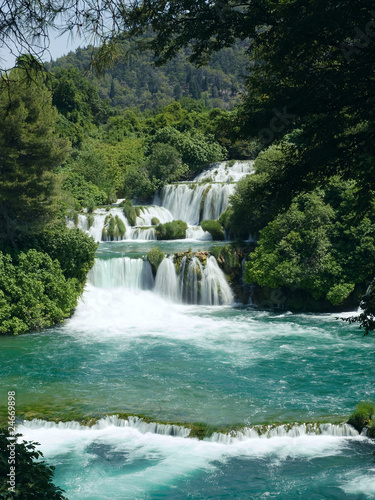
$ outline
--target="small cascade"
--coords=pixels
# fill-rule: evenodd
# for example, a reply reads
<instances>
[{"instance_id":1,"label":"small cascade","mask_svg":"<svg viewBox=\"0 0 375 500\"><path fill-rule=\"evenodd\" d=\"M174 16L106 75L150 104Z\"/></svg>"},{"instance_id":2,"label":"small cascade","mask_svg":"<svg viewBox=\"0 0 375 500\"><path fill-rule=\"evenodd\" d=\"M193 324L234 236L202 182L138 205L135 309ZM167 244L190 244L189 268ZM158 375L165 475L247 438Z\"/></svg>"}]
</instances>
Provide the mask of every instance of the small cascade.
<instances>
[{"instance_id":1,"label":"small cascade","mask_svg":"<svg viewBox=\"0 0 375 500\"><path fill-rule=\"evenodd\" d=\"M226 445L234 445L238 443L250 440L281 438L298 438L304 436L328 436L340 438L351 438L360 436L354 428L347 424L333 424L305 423L303 424L292 424L270 425L246 427L240 430L227 433L215 432L209 437L204 438L204 442L218 443ZM100 419L89 427L74 421L56 423L39 419L34 419L30 421L25 420L22 424L18 425L18 431L22 432L22 428L29 429L46 429L84 431L89 429L94 430L101 430L111 427L120 427L124 428L129 427L136 429L143 434L149 433L184 438L190 437L190 429L181 425L152 422L147 423L141 418L134 416L130 416L126 419L122 419L117 415L112 415Z\"/></svg>"},{"instance_id":2,"label":"small cascade","mask_svg":"<svg viewBox=\"0 0 375 500\"><path fill-rule=\"evenodd\" d=\"M254 166L254 161L237 161L232 165L229 161L225 162L220 162L213 165L211 167L200 174L195 178L195 182L200 182L204 181L208 182L238 182L242 178L247 175L252 174L254 171L253 164Z\"/></svg>"},{"instance_id":3,"label":"small cascade","mask_svg":"<svg viewBox=\"0 0 375 500\"><path fill-rule=\"evenodd\" d=\"M222 271L219 267L215 257L211 256L207 258L207 263L203 271L201 287L201 304L208 305L213 305L230 304L233 300L233 295L224 273Z\"/></svg>"},{"instance_id":4,"label":"small cascade","mask_svg":"<svg viewBox=\"0 0 375 500\"><path fill-rule=\"evenodd\" d=\"M146 228L134 226L135 227L129 227L127 230L125 237L126 240L142 240L146 241L157 240L156 233L154 228Z\"/></svg>"},{"instance_id":5,"label":"small cascade","mask_svg":"<svg viewBox=\"0 0 375 500\"><path fill-rule=\"evenodd\" d=\"M146 423L142 418L134 416L130 416L126 419L122 419L115 415L111 415L101 419L89 427L81 424L75 421L54 423L56 422L46 421L39 419L34 419L30 421L25 421L18 427L24 427L28 429L48 429L69 430L82 431L90 429L93 430L102 430L111 427L130 427L136 429L143 434L150 433L168 436L172 436L185 438L189 436L191 429L173 424L163 424L155 422Z\"/></svg>"},{"instance_id":6,"label":"small cascade","mask_svg":"<svg viewBox=\"0 0 375 500\"><path fill-rule=\"evenodd\" d=\"M154 280L150 263L146 260L138 259L132 259L128 257L105 260L96 259L94 267L90 271L88 275L88 279L95 287L104 288L124 287L133 290L151 290L154 285Z\"/></svg>"},{"instance_id":7,"label":"small cascade","mask_svg":"<svg viewBox=\"0 0 375 500\"><path fill-rule=\"evenodd\" d=\"M232 165L228 162L222 162L215 164L197 176L193 182L185 183L176 183L165 186L160 193L155 196L154 202L169 210L175 219L179 219L183 220L189 224L196 225L202 220L217 219L228 208L230 197L234 192L236 183L245 176L253 173L253 162L246 161L242 162L238 161Z\"/></svg>"},{"instance_id":8,"label":"small cascade","mask_svg":"<svg viewBox=\"0 0 375 500\"><path fill-rule=\"evenodd\" d=\"M339 437L355 437L359 435L357 431L351 426L347 424L332 424L304 423L304 424L256 426L250 427L246 427L238 431L233 431L227 434L214 432L207 440L211 442L215 442L225 444L235 444L239 442L251 439L260 439L281 438L285 437L294 438L302 436L312 436L321 435Z\"/></svg>"},{"instance_id":9,"label":"small cascade","mask_svg":"<svg viewBox=\"0 0 375 500\"><path fill-rule=\"evenodd\" d=\"M155 205L146 206L136 207L134 208L139 208L139 215L136 220L136 226L150 226L155 225L153 220L157 219L161 223L165 223L173 221L173 217L169 210L164 207Z\"/></svg>"},{"instance_id":10,"label":"small cascade","mask_svg":"<svg viewBox=\"0 0 375 500\"><path fill-rule=\"evenodd\" d=\"M231 304L233 301L233 295L224 273L220 269L214 256L208 256L206 262L202 262L197 256L193 255L188 259L185 255L181 261L178 274L179 282L179 288L181 300L185 303L207 305L218 305Z\"/></svg>"},{"instance_id":11,"label":"small cascade","mask_svg":"<svg viewBox=\"0 0 375 500\"><path fill-rule=\"evenodd\" d=\"M161 195L161 202L163 207L167 208L176 220L182 220L193 225L198 225L201 219L200 217L202 201L204 201L204 195L210 186L206 184L199 185L191 183L187 184L173 184L165 186L162 190Z\"/></svg>"},{"instance_id":12,"label":"small cascade","mask_svg":"<svg viewBox=\"0 0 375 500\"><path fill-rule=\"evenodd\" d=\"M229 204L229 200L230 196L234 193L235 185L233 184L212 184L206 195L204 202L203 215L202 213L201 220L218 219L223 212L228 208Z\"/></svg>"},{"instance_id":13,"label":"small cascade","mask_svg":"<svg viewBox=\"0 0 375 500\"><path fill-rule=\"evenodd\" d=\"M189 226L187 230L186 231L186 239L200 240L203 241L209 241L213 240L211 235L208 231L204 231L201 226Z\"/></svg>"},{"instance_id":14,"label":"small cascade","mask_svg":"<svg viewBox=\"0 0 375 500\"><path fill-rule=\"evenodd\" d=\"M168 258L164 258L159 267L156 275L154 291L158 294L170 300L175 301L179 300L178 291L178 281L175 266L173 260L173 256L169 256Z\"/></svg>"}]
</instances>

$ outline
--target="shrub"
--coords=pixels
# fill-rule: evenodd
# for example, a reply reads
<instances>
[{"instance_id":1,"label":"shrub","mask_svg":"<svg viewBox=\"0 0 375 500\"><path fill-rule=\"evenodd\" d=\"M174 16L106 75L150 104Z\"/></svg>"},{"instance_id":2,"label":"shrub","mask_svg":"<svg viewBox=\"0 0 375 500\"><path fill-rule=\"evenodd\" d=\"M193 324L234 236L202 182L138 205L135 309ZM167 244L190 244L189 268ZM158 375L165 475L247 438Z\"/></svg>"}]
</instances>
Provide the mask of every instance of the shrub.
<instances>
[{"instance_id":1,"label":"shrub","mask_svg":"<svg viewBox=\"0 0 375 500\"><path fill-rule=\"evenodd\" d=\"M67 229L65 226L61 225L44 232L36 238L29 247L35 247L38 251L45 252L50 255L52 259L58 259L61 269L66 279L74 278L78 280L82 290L85 283L87 274L94 264L95 258L95 253L98 245L92 238L78 229Z\"/></svg>"},{"instance_id":2,"label":"shrub","mask_svg":"<svg viewBox=\"0 0 375 500\"><path fill-rule=\"evenodd\" d=\"M160 224L160 220L158 218L154 217L151 220L151 222L152 226L156 226Z\"/></svg>"},{"instance_id":3,"label":"shrub","mask_svg":"<svg viewBox=\"0 0 375 500\"><path fill-rule=\"evenodd\" d=\"M208 231L211 235L213 240L224 240L224 234L223 229L219 221L215 220L206 220L201 222L201 226L204 231Z\"/></svg>"},{"instance_id":4,"label":"shrub","mask_svg":"<svg viewBox=\"0 0 375 500\"><path fill-rule=\"evenodd\" d=\"M57 260L52 260L50 256L32 249L25 253L20 253L17 260L13 262L10 256L0 252L0 334L16 334L24 333L30 330L37 330L48 327L61 321L68 317L76 306L81 289L77 279L65 277Z\"/></svg>"},{"instance_id":5,"label":"shrub","mask_svg":"<svg viewBox=\"0 0 375 500\"><path fill-rule=\"evenodd\" d=\"M348 420L348 424L352 425L360 434L365 426L366 427L370 422L375 411L374 405L369 401L364 401L357 404L355 411L350 415Z\"/></svg>"},{"instance_id":6,"label":"shrub","mask_svg":"<svg viewBox=\"0 0 375 500\"><path fill-rule=\"evenodd\" d=\"M169 240L182 239L186 238L186 231L188 227L185 221L179 220L174 221L163 224L159 224L155 229L157 238L159 240Z\"/></svg>"}]
</instances>

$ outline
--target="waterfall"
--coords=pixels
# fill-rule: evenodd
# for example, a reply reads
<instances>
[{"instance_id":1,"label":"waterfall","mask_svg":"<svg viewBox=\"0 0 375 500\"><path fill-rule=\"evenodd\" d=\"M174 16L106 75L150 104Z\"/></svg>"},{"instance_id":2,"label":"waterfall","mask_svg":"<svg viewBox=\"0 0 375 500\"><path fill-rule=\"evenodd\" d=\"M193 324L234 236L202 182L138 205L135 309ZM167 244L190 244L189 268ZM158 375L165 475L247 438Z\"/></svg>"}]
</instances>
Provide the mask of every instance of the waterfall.
<instances>
[{"instance_id":1,"label":"waterfall","mask_svg":"<svg viewBox=\"0 0 375 500\"><path fill-rule=\"evenodd\" d=\"M204 203L203 214L200 220L208 220L212 219L216 220L228 208L229 204L229 197L234 193L235 185L233 184L227 184L223 185L219 184L212 184L210 190L208 190Z\"/></svg>"},{"instance_id":2,"label":"waterfall","mask_svg":"<svg viewBox=\"0 0 375 500\"><path fill-rule=\"evenodd\" d=\"M123 257L106 260L96 259L95 264L88 276L89 282L94 286L100 288L110 288L123 287L133 290L152 290L157 294L171 301L193 304L211 305L232 304L233 296L225 275L219 267L214 256L207 256L207 260L202 262L196 255L183 255L177 272L173 254L163 259L158 269L155 280L154 279L151 266L147 259Z\"/></svg>"},{"instance_id":3,"label":"waterfall","mask_svg":"<svg viewBox=\"0 0 375 500\"><path fill-rule=\"evenodd\" d=\"M96 259L94 266L88 275L88 279L95 287L104 288L124 287L133 290L149 290L153 288L154 280L150 263L146 260L138 259L132 259L128 257L105 260Z\"/></svg>"},{"instance_id":4,"label":"waterfall","mask_svg":"<svg viewBox=\"0 0 375 500\"><path fill-rule=\"evenodd\" d=\"M303 423L305 424L280 425L272 426L274 425L246 427L238 431L233 431L227 434L214 432L211 437L206 439L209 441L225 444L233 444L250 439L264 439L290 437L294 438L302 436L309 436L322 435L338 437L354 437L360 435L354 428L347 424L333 424Z\"/></svg>"},{"instance_id":5,"label":"waterfall","mask_svg":"<svg viewBox=\"0 0 375 500\"><path fill-rule=\"evenodd\" d=\"M238 182L241 178L254 172L254 168L253 167L254 161L236 161L231 167L229 162L220 162L213 165L208 169L204 171L195 178L195 182L209 181L212 182Z\"/></svg>"},{"instance_id":6,"label":"waterfall","mask_svg":"<svg viewBox=\"0 0 375 500\"><path fill-rule=\"evenodd\" d=\"M153 228L131 227L130 226L127 230L125 237L126 240L145 240L143 241L157 240L156 233L154 228Z\"/></svg>"},{"instance_id":7,"label":"waterfall","mask_svg":"<svg viewBox=\"0 0 375 500\"><path fill-rule=\"evenodd\" d=\"M219 267L214 256L208 256L206 263L202 263L200 259L196 256L192 255L188 260L188 256L184 256L181 261L178 272L178 297L182 302L191 304L212 305L218 305L231 304L233 300L233 295L224 273Z\"/></svg>"},{"instance_id":8,"label":"waterfall","mask_svg":"<svg viewBox=\"0 0 375 500\"><path fill-rule=\"evenodd\" d=\"M201 287L201 304L208 305L230 304L233 300L233 295L229 285L223 272L219 267L215 257L211 256L207 258L207 263L203 271Z\"/></svg>"},{"instance_id":9,"label":"waterfall","mask_svg":"<svg viewBox=\"0 0 375 500\"><path fill-rule=\"evenodd\" d=\"M208 241L212 240L212 236L211 235L208 231L204 231L201 226L189 226L187 230L186 231L186 239L191 239L195 240Z\"/></svg>"},{"instance_id":10,"label":"waterfall","mask_svg":"<svg viewBox=\"0 0 375 500\"><path fill-rule=\"evenodd\" d=\"M164 207L155 205L151 205L149 206L144 206L140 207L140 214L141 215L137 216L136 223L137 226L151 226L154 218L158 219L160 223L164 223L173 221L173 217L169 210Z\"/></svg>"},{"instance_id":11,"label":"waterfall","mask_svg":"<svg viewBox=\"0 0 375 500\"><path fill-rule=\"evenodd\" d=\"M173 260L173 256L169 256L168 258L164 258L159 266L156 277L154 291L158 294L170 300L174 301L178 300L178 281L175 266Z\"/></svg>"}]
</instances>

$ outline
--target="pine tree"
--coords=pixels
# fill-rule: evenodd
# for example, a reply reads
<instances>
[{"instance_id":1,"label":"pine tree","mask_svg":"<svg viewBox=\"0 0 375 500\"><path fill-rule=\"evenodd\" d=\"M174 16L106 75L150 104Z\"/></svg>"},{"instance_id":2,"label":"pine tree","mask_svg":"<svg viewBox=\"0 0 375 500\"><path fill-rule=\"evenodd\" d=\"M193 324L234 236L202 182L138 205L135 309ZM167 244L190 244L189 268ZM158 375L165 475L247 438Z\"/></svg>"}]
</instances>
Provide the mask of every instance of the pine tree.
<instances>
[{"instance_id":1,"label":"pine tree","mask_svg":"<svg viewBox=\"0 0 375 500\"><path fill-rule=\"evenodd\" d=\"M52 105L52 96L43 81L42 74L37 72L26 72L17 68L2 78L0 89L0 117L1 121L0 136L0 245L11 245L16 248L22 238L35 233L53 221L56 213L56 200L57 178L53 170L65 160L69 145L68 141L59 137L54 129L59 115Z\"/></svg>"}]
</instances>

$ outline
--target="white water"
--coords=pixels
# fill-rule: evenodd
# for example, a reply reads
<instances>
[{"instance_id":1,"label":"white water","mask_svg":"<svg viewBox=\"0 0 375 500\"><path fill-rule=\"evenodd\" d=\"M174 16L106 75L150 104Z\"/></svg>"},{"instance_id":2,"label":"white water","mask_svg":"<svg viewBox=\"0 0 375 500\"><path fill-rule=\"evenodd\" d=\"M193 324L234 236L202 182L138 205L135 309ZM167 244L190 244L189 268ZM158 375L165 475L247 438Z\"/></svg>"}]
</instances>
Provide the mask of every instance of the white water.
<instances>
[{"instance_id":1,"label":"white water","mask_svg":"<svg viewBox=\"0 0 375 500\"><path fill-rule=\"evenodd\" d=\"M113 499L162 498L158 493L160 488L166 486L172 489L172 495L167 498L173 498L173 488L181 487L180 482L205 472L212 475L223 474L221 470L231 459L264 461L264 468L271 463L276 474L280 465L288 460L292 463L299 460L315 461L343 454L350 443L360 443L367 439L359 436L342 436L326 434L311 434L302 433L297 436L284 435L280 436L250 437L229 442L209 439L201 441L187 437L190 430L181 427L156 424L146 424L136 419L120 420L115 417L107 417L91 427L82 426L75 422L54 424L41 421L25 422L17 428L26 439L42 443L41 447L46 459L59 465L64 464L64 469L68 475L67 496L72 499L101 500ZM368 476L364 476L365 483L346 482L342 486L342 492L365 493L365 485L370 486L369 492L374 491ZM221 491L213 484L213 498L220 498ZM245 494L240 498L254 498ZM77 468L82 470L81 474L76 473Z\"/></svg>"},{"instance_id":2,"label":"white water","mask_svg":"<svg viewBox=\"0 0 375 500\"><path fill-rule=\"evenodd\" d=\"M238 182L242 178L247 175L252 174L254 171L253 164L254 166L254 161L236 161L232 166L228 166L229 162L220 162L213 165L208 169L205 170L194 179L195 182L207 181L216 182Z\"/></svg>"},{"instance_id":3,"label":"white water","mask_svg":"<svg viewBox=\"0 0 375 500\"><path fill-rule=\"evenodd\" d=\"M201 226L189 226L187 230L186 231L186 239L205 241L209 241L213 240L211 235L208 231L204 231Z\"/></svg>"}]
</instances>

